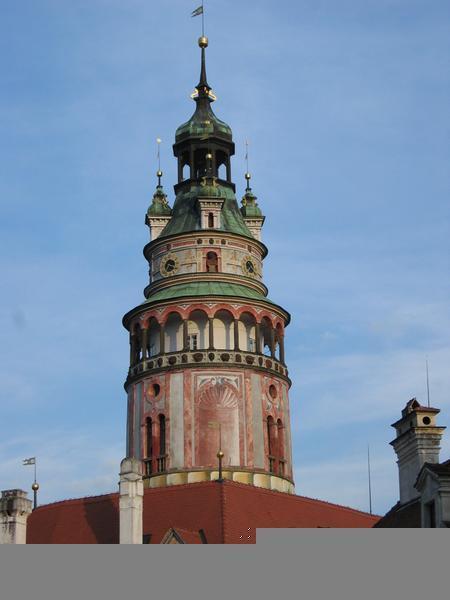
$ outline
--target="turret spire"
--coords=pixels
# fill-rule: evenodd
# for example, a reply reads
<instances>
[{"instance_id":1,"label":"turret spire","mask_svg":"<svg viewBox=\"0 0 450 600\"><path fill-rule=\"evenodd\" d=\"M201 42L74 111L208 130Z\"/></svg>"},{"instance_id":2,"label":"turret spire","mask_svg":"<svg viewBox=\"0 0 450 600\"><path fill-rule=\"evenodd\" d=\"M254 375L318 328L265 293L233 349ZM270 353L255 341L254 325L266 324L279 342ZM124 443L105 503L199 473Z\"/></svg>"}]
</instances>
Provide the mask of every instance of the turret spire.
<instances>
[{"instance_id":1,"label":"turret spire","mask_svg":"<svg viewBox=\"0 0 450 600\"><path fill-rule=\"evenodd\" d=\"M196 93L194 98L197 102L200 99L206 98L209 102L213 102L216 99L214 95L211 91L212 88L208 84L206 72L206 49L208 46L209 41L206 36L202 35L198 41L199 46L201 49L201 64L200 79L198 84L196 87Z\"/></svg>"}]
</instances>

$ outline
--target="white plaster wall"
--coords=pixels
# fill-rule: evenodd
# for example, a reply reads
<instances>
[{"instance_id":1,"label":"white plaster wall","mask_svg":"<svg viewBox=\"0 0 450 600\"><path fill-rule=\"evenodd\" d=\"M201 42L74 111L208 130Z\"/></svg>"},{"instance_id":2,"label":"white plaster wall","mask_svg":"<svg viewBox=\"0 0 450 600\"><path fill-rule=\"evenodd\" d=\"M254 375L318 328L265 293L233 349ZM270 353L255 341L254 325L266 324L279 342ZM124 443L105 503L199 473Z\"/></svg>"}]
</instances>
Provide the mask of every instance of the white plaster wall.
<instances>
[{"instance_id":1,"label":"white plaster wall","mask_svg":"<svg viewBox=\"0 0 450 600\"><path fill-rule=\"evenodd\" d=\"M142 458L141 437L141 414L143 391L143 383L139 383L135 385L134 392L134 457L138 458Z\"/></svg>"},{"instance_id":2,"label":"white plaster wall","mask_svg":"<svg viewBox=\"0 0 450 600\"><path fill-rule=\"evenodd\" d=\"M251 256L258 272L255 278L261 281L262 277L262 260L260 256L249 252L248 248L244 249L238 249L216 244L211 245L207 244L203 244L181 249L173 248L155 257L152 262L152 281L157 281L164 278L160 271L161 262L169 255L173 255L178 259L179 267L176 274L187 274L205 271L204 254L206 250L216 252L221 258L221 271L227 273L249 276L242 267L242 263L246 257Z\"/></svg>"},{"instance_id":3,"label":"white plaster wall","mask_svg":"<svg viewBox=\"0 0 450 600\"><path fill-rule=\"evenodd\" d=\"M183 348L183 325L181 320L179 321L168 321L165 328L165 351L170 352L181 351Z\"/></svg>"},{"instance_id":4,"label":"white plaster wall","mask_svg":"<svg viewBox=\"0 0 450 600\"><path fill-rule=\"evenodd\" d=\"M255 352L255 327L248 324L246 324L241 321L239 321L238 329L239 333L239 347L241 351ZM253 349L251 344L251 340L253 340Z\"/></svg>"},{"instance_id":5,"label":"white plaster wall","mask_svg":"<svg viewBox=\"0 0 450 600\"><path fill-rule=\"evenodd\" d=\"M170 468L184 467L184 397L183 392L184 378L183 373L173 373L170 379L170 397L169 401L170 423L170 459L169 464Z\"/></svg>"},{"instance_id":6,"label":"white plaster wall","mask_svg":"<svg viewBox=\"0 0 450 600\"><path fill-rule=\"evenodd\" d=\"M234 345L234 325L231 319L227 322L220 319L214 319L213 330L214 328L214 345L216 349L222 349L229 350L233 349Z\"/></svg>"}]
</instances>

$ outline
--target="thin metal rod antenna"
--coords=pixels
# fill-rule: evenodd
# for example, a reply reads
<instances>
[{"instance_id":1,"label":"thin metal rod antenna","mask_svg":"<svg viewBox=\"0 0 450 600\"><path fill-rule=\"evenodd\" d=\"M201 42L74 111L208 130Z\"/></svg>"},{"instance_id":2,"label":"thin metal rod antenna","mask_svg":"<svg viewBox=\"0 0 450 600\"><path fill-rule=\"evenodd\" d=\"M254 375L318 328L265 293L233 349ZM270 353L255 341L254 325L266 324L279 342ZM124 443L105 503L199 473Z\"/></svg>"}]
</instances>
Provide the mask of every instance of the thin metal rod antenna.
<instances>
[{"instance_id":1,"label":"thin metal rod antenna","mask_svg":"<svg viewBox=\"0 0 450 600\"><path fill-rule=\"evenodd\" d=\"M158 167L158 171L162 170L161 169L160 152L160 145L162 141L158 136L157 140L157 153Z\"/></svg>"},{"instance_id":2,"label":"thin metal rod antenna","mask_svg":"<svg viewBox=\"0 0 450 600\"><path fill-rule=\"evenodd\" d=\"M426 357L426 370L427 388L427 395L428 407L430 407L430 398L429 379L429 373L428 364L428 360Z\"/></svg>"},{"instance_id":3,"label":"thin metal rod antenna","mask_svg":"<svg viewBox=\"0 0 450 600\"><path fill-rule=\"evenodd\" d=\"M370 447L368 444L367 454L368 474L368 481L369 501L369 509L371 515L372 513L372 498L371 479L371 475L370 454Z\"/></svg>"},{"instance_id":4,"label":"thin metal rod antenna","mask_svg":"<svg viewBox=\"0 0 450 600\"><path fill-rule=\"evenodd\" d=\"M204 37L205 33L204 34L205 29L204 8L204 0L202 0L202 37Z\"/></svg>"},{"instance_id":5,"label":"thin metal rod antenna","mask_svg":"<svg viewBox=\"0 0 450 600\"><path fill-rule=\"evenodd\" d=\"M249 143L247 139L245 142L246 152L245 156L246 164L246 168L247 174L249 171L249 153L248 155Z\"/></svg>"}]
</instances>

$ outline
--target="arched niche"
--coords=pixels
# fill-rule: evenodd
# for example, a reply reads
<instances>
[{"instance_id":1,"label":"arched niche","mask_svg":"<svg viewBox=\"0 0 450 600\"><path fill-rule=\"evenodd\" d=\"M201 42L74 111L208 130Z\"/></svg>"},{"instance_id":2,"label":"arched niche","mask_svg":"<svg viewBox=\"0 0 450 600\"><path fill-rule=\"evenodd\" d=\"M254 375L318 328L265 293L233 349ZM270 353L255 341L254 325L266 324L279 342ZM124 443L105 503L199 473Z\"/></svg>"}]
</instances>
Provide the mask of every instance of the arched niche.
<instances>
[{"instance_id":1,"label":"arched niche","mask_svg":"<svg viewBox=\"0 0 450 600\"><path fill-rule=\"evenodd\" d=\"M180 315L175 312L171 312L168 316L165 323L165 330L164 334L165 338L165 352L172 352L181 351L183 348L183 321Z\"/></svg>"},{"instance_id":2,"label":"arched niche","mask_svg":"<svg viewBox=\"0 0 450 600\"><path fill-rule=\"evenodd\" d=\"M148 357L157 356L160 352L160 335L161 329L160 325L156 319L153 316L149 321L148 326L147 347Z\"/></svg>"},{"instance_id":3,"label":"arched niche","mask_svg":"<svg viewBox=\"0 0 450 600\"><path fill-rule=\"evenodd\" d=\"M197 467L217 467L217 452L221 446L224 453L223 467L241 464L240 458L239 429L239 411L238 390L230 383L219 377L212 377L209 381L205 382L198 391L196 405L197 416L196 423L196 452L195 461Z\"/></svg>"},{"instance_id":4,"label":"arched niche","mask_svg":"<svg viewBox=\"0 0 450 600\"><path fill-rule=\"evenodd\" d=\"M239 346L240 350L248 352L256 352L256 320L254 316L247 312L241 314L239 321L238 327L239 331Z\"/></svg>"},{"instance_id":5,"label":"arched niche","mask_svg":"<svg viewBox=\"0 0 450 600\"><path fill-rule=\"evenodd\" d=\"M273 328L272 323L268 317L264 317L261 322L260 331L260 347L264 355L269 356L273 356L274 342L274 332Z\"/></svg>"},{"instance_id":6,"label":"arched niche","mask_svg":"<svg viewBox=\"0 0 450 600\"><path fill-rule=\"evenodd\" d=\"M215 314L213 322L214 336L214 345L217 350L232 350L234 347L234 320L232 314L225 310L220 310Z\"/></svg>"},{"instance_id":7,"label":"arched niche","mask_svg":"<svg viewBox=\"0 0 450 600\"><path fill-rule=\"evenodd\" d=\"M199 349L207 349L209 341L209 323L207 314L201 310L195 310L190 313L187 326L188 344L188 348L193 351Z\"/></svg>"},{"instance_id":8,"label":"arched niche","mask_svg":"<svg viewBox=\"0 0 450 600\"><path fill-rule=\"evenodd\" d=\"M229 165L230 163L228 154L224 151L218 150L215 155L216 161L216 176L220 179L226 181L230 181L230 170Z\"/></svg>"}]
</instances>

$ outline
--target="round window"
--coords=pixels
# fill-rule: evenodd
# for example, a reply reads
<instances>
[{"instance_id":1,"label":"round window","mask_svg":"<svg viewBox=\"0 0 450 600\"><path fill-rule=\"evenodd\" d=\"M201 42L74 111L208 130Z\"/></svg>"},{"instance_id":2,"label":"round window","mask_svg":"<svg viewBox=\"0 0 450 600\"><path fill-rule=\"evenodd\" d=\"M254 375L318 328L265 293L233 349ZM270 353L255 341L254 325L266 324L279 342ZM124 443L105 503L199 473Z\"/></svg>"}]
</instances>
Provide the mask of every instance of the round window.
<instances>
[{"instance_id":1,"label":"round window","mask_svg":"<svg viewBox=\"0 0 450 600\"><path fill-rule=\"evenodd\" d=\"M423 424L428 425L430 425L431 421L431 420L428 416L424 416L422 420Z\"/></svg>"}]
</instances>

